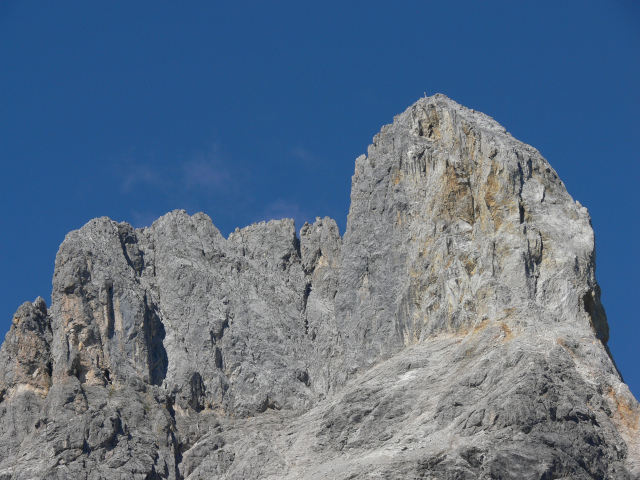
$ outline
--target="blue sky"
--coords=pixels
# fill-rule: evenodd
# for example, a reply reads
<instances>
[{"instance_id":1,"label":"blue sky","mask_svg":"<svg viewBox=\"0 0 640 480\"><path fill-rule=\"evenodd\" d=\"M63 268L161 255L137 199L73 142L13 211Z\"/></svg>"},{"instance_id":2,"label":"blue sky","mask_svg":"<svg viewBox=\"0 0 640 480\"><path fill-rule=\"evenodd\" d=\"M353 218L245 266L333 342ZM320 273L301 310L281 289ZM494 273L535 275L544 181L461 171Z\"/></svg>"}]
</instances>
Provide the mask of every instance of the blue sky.
<instances>
[{"instance_id":1,"label":"blue sky","mask_svg":"<svg viewBox=\"0 0 640 480\"><path fill-rule=\"evenodd\" d=\"M517 138L538 148L558 172L573 197L590 209L597 242L598 279L611 330L610 349L633 393L640 395L638 298L640 293L639 209L636 192L639 176L640 86L640 3L635 0L590 2L535 1L431 2L193 2L186 6L168 2L0 2L0 199L1 241L0 332L5 333L19 304L42 295L49 302L55 254L66 233L103 214L139 227L176 208L208 213L223 234L260 220L293 216L298 227L318 216L332 216L344 233L354 162L381 127L424 94L444 93L461 104L490 114Z\"/></svg>"}]
</instances>

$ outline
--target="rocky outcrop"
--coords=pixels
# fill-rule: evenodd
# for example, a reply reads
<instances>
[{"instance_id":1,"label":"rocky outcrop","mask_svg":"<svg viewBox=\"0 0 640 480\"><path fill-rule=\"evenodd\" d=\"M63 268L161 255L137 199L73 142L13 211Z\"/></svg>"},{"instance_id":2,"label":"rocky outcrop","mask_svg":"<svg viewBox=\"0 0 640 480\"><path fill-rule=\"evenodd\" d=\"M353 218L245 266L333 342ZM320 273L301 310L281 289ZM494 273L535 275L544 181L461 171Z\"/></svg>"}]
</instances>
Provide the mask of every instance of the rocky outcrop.
<instances>
[{"instance_id":1,"label":"rocky outcrop","mask_svg":"<svg viewBox=\"0 0 640 480\"><path fill-rule=\"evenodd\" d=\"M367 155L357 158L346 233L341 238L335 221L325 218L303 226L298 237L292 219L255 224L223 237L206 215L174 211L143 230L102 217L67 235L56 257L51 308L41 299L20 306L0 352L0 478L454 478L459 479L640 478L640 408L619 375L607 349L608 327L595 276L594 237L587 210L572 199L553 169L537 150L514 139L492 119L438 95L418 101L376 135Z\"/></svg>"}]
</instances>

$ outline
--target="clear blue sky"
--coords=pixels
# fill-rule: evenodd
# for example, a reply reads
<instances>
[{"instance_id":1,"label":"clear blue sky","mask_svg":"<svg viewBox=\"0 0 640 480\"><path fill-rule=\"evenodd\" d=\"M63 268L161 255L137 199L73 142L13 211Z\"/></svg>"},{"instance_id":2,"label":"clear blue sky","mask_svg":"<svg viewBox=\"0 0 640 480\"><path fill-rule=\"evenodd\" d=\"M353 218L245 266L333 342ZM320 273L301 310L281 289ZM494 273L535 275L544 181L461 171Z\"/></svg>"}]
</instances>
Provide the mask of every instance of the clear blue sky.
<instances>
[{"instance_id":1,"label":"clear blue sky","mask_svg":"<svg viewBox=\"0 0 640 480\"><path fill-rule=\"evenodd\" d=\"M378 130L421 96L441 92L464 105L491 115L517 138L538 148L556 169L573 197L589 208L596 234L599 283L611 330L610 348L633 392L640 396L640 328L637 302L640 297L639 208L638 202L640 119L640 1L551 1L253 2L190 2L188 6L167 2L0 2L0 87L1 235L0 334L8 331L13 313L22 302L42 295L49 302L55 254L66 233L101 215L140 226L175 208L208 213L223 234L256 221L293 216L298 226L325 214L335 218L344 233L355 157L364 152Z\"/></svg>"}]
</instances>

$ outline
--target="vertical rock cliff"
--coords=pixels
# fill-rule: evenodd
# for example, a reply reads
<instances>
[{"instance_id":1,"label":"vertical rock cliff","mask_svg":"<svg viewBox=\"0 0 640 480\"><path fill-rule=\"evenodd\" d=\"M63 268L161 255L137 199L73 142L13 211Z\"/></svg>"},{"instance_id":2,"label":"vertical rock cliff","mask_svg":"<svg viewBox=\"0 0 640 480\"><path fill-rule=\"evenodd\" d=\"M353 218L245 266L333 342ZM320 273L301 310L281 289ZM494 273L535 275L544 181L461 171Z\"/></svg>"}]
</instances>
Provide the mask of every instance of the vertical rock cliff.
<instances>
[{"instance_id":1,"label":"vertical rock cliff","mask_svg":"<svg viewBox=\"0 0 640 480\"><path fill-rule=\"evenodd\" d=\"M537 150L514 139L495 120L438 95L418 101L375 136L367 154L356 159L347 229L341 238L335 221L325 218L303 226L298 237L292 219L255 224L223 237L206 215L174 211L143 230L102 217L67 235L56 257L51 308L40 298L20 306L0 352L0 479L52 478L454 478L459 479L640 478L640 407L620 377L606 346L609 331L595 276L594 236L587 210L572 199L553 169Z\"/></svg>"},{"instance_id":2,"label":"vertical rock cliff","mask_svg":"<svg viewBox=\"0 0 640 480\"><path fill-rule=\"evenodd\" d=\"M510 318L515 327L542 334L561 335L568 323L571 332L586 324L585 336L592 330L606 345L608 329L595 278L594 239L587 210L572 200L551 166L533 148L512 138L503 128L486 115L459 107L445 97L437 96L431 100L418 102L377 135L367 155L357 159L352 189L352 202L345 240L342 275L338 310L354 346L349 349L357 366L370 364L406 346L444 332L455 333L491 319Z\"/></svg>"}]
</instances>

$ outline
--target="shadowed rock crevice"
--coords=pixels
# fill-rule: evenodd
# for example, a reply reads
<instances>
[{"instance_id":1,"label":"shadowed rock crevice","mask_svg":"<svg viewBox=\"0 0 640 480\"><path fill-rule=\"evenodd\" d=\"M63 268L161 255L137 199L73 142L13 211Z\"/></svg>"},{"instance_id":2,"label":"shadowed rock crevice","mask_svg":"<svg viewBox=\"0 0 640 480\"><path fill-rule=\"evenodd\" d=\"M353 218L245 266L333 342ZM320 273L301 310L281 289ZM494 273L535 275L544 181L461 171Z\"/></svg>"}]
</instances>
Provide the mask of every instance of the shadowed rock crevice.
<instances>
[{"instance_id":1,"label":"shadowed rock crevice","mask_svg":"<svg viewBox=\"0 0 640 480\"><path fill-rule=\"evenodd\" d=\"M120 223L117 228L122 248L122 251L128 265L139 275L144 267L144 259L143 252L140 251L137 244L137 239L135 231L129 224L124 223Z\"/></svg>"},{"instance_id":2,"label":"shadowed rock crevice","mask_svg":"<svg viewBox=\"0 0 640 480\"><path fill-rule=\"evenodd\" d=\"M168 358L164 343L166 334L164 326L156 308L152 305L154 304L149 305L146 295L144 301L145 306L144 329L146 340L148 346L148 361L150 381L150 385L161 385L167 374L168 362Z\"/></svg>"},{"instance_id":3,"label":"shadowed rock crevice","mask_svg":"<svg viewBox=\"0 0 640 480\"><path fill-rule=\"evenodd\" d=\"M114 328L115 318L113 302L113 280L107 278L104 283L103 287L100 291L100 303L103 304L105 309L104 316L106 323L105 329L107 338L110 339L114 336Z\"/></svg>"},{"instance_id":4,"label":"shadowed rock crevice","mask_svg":"<svg viewBox=\"0 0 640 480\"><path fill-rule=\"evenodd\" d=\"M590 323L598 339L602 341L603 345L607 343L609 338L609 328L604 310L599 300L599 287L597 291L591 290L585 293L582 298L582 305L589 318Z\"/></svg>"}]
</instances>

